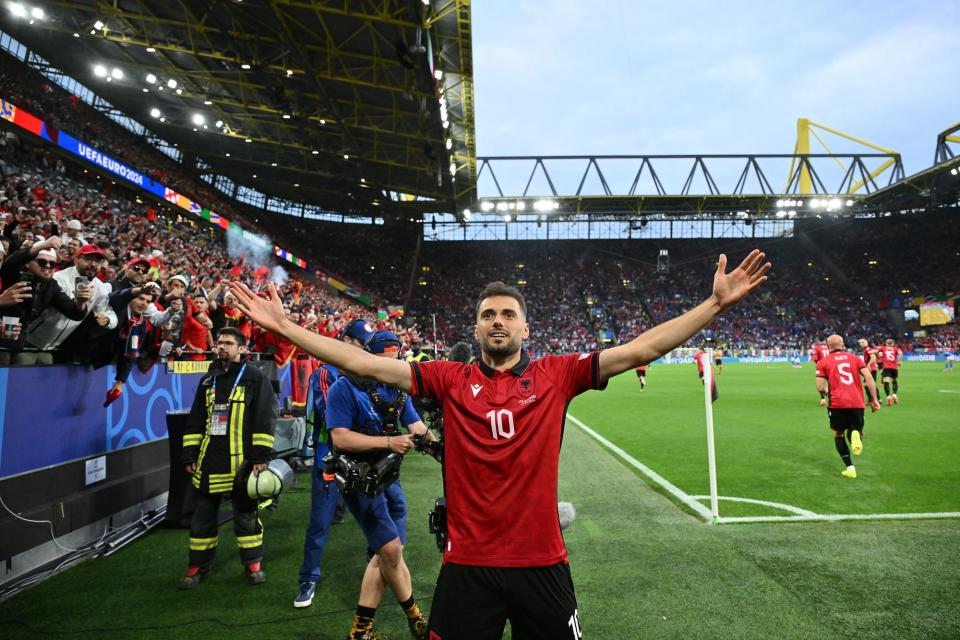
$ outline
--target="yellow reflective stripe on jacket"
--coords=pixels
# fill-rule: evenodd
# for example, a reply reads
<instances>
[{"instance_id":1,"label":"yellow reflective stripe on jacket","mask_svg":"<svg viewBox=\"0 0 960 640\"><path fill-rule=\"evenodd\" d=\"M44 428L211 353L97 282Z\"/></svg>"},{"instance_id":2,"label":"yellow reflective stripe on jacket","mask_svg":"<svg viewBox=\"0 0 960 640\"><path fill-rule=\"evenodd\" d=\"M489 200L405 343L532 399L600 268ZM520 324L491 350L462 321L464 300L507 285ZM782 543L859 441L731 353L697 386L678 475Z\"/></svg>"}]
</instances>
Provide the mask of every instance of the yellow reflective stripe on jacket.
<instances>
[{"instance_id":1,"label":"yellow reflective stripe on jacket","mask_svg":"<svg viewBox=\"0 0 960 640\"><path fill-rule=\"evenodd\" d=\"M203 437L204 436L198 433L196 434L188 434L184 435L183 440L183 447L192 446L199 446Z\"/></svg>"},{"instance_id":2,"label":"yellow reflective stripe on jacket","mask_svg":"<svg viewBox=\"0 0 960 640\"><path fill-rule=\"evenodd\" d=\"M231 404L229 431L230 452L230 464L231 474L236 474L237 469L243 456L243 430L245 406L245 387L238 385L229 399Z\"/></svg>"},{"instance_id":3,"label":"yellow reflective stripe on jacket","mask_svg":"<svg viewBox=\"0 0 960 640\"><path fill-rule=\"evenodd\" d=\"M202 466L210 440L209 429L210 416L212 415L214 400L214 392L212 386L206 390L206 414L207 418L201 443L200 448L195 475L195 486L199 487L199 480L201 473Z\"/></svg>"},{"instance_id":4,"label":"yellow reflective stripe on jacket","mask_svg":"<svg viewBox=\"0 0 960 640\"><path fill-rule=\"evenodd\" d=\"M252 445L257 446L262 446L272 448L276 439L273 435L269 434L254 433L252 436Z\"/></svg>"},{"instance_id":5,"label":"yellow reflective stripe on jacket","mask_svg":"<svg viewBox=\"0 0 960 640\"><path fill-rule=\"evenodd\" d=\"M218 543L218 538L215 537L211 538L195 538L191 537L189 540L189 549L193 551L201 551L216 548Z\"/></svg>"},{"instance_id":6,"label":"yellow reflective stripe on jacket","mask_svg":"<svg viewBox=\"0 0 960 640\"><path fill-rule=\"evenodd\" d=\"M239 536L236 538L237 546L242 549L248 549L257 547L263 545L263 533L249 536Z\"/></svg>"}]
</instances>

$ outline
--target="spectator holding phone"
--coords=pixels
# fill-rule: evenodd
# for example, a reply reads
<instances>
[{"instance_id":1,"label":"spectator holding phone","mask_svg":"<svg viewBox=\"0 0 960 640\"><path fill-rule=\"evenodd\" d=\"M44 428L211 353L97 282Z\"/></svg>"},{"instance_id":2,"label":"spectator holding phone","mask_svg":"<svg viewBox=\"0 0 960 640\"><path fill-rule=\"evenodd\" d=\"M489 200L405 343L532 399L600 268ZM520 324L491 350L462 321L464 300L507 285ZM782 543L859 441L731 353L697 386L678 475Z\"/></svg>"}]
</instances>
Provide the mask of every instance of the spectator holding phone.
<instances>
[{"instance_id":1,"label":"spectator holding phone","mask_svg":"<svg viewBox=\"0 0 960 640\"><path fill-rule=\"evenodd\" d=\"M13 301L10 305L0 306L2 321L0 331L0 363L7 362L24 365L52 364L52 355L29 347L24 341L23 327L35 321L48 310L73 321L79 321L86 315L90 297L85 294L72 298L66 295L54 277L53 270L58 261L57 252L52 248L45 248L39 251L21 250L29 260L19 275L19 281L0 295L0 302ZM55 242L59 243L59 238L54 238Z\"/></svg>"},{"instance_id":2,"label":"spectator holding phone","mask_svg":"<svg viewBox=\"0 0 960 640\"><path fill-rule=\"evenodd\" d=\"M110 285L101 281L96 277L106 258L104 251L98 245L84 245L77 252L74 266L60 271L53 275L63 291L70 298L84 303L85 314L79 319L70 318L54 307L45 309L41 316L26 326L26 347L39 352L49 352L59 348L64 342L88 317L98 328L111 330L117 327L118 321L116 313L110 306L108 300L111 289ZM52 363L52 358L42 358L45 363Z\"/></svg>"}]
</instances>

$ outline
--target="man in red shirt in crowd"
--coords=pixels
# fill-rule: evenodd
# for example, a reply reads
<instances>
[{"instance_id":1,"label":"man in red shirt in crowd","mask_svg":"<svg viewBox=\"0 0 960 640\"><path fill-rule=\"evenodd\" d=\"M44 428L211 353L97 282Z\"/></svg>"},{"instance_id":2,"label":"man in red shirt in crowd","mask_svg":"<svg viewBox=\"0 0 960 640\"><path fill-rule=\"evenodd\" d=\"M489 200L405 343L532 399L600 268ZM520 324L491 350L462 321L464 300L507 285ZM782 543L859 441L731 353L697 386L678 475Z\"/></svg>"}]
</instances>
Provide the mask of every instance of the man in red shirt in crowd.
<instances>
[{"instance_id":1,"label":"man in red shirt in crowd","mask_svg":"<svg viewBox=\"0 0 960 640\"><path fill-rule=\"evenodd\" d=\"M816 368L820 360L829 355L829 349L826 343L822 339L812 348L811 361L814 362ZM827 406L827 401L825 393L821 392L820 395L820 406Z\"/></svg>"},{"instance_id":2,"label":"man in red shirt in crowd","mask_svg":"<svg viewBox=\"0 0 960 640\"><path fill-rule=\"evenodd\" d=\"M204 360L212 357L213 341L210 331L213 325L207 311L208 307L208 301L202 292L198 291L191 296L185 298L187 310L183 323L182 342L184 351L190 360Z\"/></svg>"},{"instance_id":3,"label":"man in red shirt in crowd","mask_svg":"<svg viewBox=\"0 0 960 640\"><path fill-rule=\"evenodd\" d=\"M832 335L827 339L828 355L817 362L817 390L823 394L829 392L830 401L828 411L830 427L834 433L836 449L847 467L840 474L848 478L857 478L857 473L850 456L851 450L854 455L860 455L863 447L862 440L864 424L864 394L861 378L865 381L872 411L878 411L880 407L874 382L866 365L860 357L855 354L844 351L843 338L838 335Z\"/></svg>"},{"instance_id":4,"label":"man in red shirt in crowd","mask_svg":"<svg viewBox=\"0 0 960 640\"><path fill-rule=\"evenodd\" d=\"M903 351L898 347L893 339L887 339L884 345L878 348L878 355L882 369L881 374L881 380L883 384L887 406L900 403L897 396L899 386L898 381L899 366L903 363ZM892 384L892 394L891 391L891 382Z\"/></svg>"},{"instance_id":5,"label":"man in red shirt in crowd","mask_svg":"<svg viewBox=\"0 0 960 640\"><path fill-rule=\"evenodd\" d=\"M762 283L770 266L756 249L731 273L726 273L726 256L720 255L711 295L694 309L649 330L628 343L594 353L548 356L531 362L521 343L530 336L525 298L519 291L500 282L488 284L477 302L475 336L481 347L481 357L472 364L448 361L411 362L379 357L299 327L285 316L281 300L272 284L266 301L238 282L230 285L242 310L265 329L283 336L316 357L361 378L374 379L414 395L440 400L445 420L444 484L447 503L447 540L430 616L428 636L431 640L500 639L508 618L515 638L565 638L582 636L575 595L559 524L557 493L559 456L567 406L572 398L590 389L604 389L609 378L655 360L691 338Z\"/></svg>"}]
</instances>

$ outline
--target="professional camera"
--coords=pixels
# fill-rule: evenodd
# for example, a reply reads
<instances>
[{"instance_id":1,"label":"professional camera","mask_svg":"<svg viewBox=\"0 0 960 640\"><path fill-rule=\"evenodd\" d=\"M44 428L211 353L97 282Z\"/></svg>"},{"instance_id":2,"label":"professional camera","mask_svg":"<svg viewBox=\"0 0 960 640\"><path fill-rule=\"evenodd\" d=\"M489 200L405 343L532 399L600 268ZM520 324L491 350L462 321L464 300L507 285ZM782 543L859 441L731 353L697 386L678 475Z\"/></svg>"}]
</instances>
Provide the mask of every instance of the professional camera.
<instances>
[{"instance_id":1,"label":"professional camera","mask_svg":"<svg viewBox=\"0 0 960 640\"><path fill-rule=\"evenodd\" d=\"M369 470L369 465L365 463L359 463L344 455L335 452L331 450L323 459L324 476L333 476L337 483L339 491L344 494L351 493L360 489L364 478Z\"/></svg>"},{"instance_id":2,"label":"professional camera","mask_svg":"<svg viewBox=\"0 0 960 640\"><path fill-rule=\"evenodd\" d=\"M431 456L439 462L443 462L444 447L442 442L438 441L428 440L424 434L414 434L411 439L415 449L418 453Z\"/></svg>"},{"instance_id":3,"label":"professional camera","mask_svg":"<svg viewBox=\"0 0 960 640\"><path fill-rule=\"evenodd\" d=\"M387 487L398 479L402 456L396 453L390 453L374 463L357 461L342 453L332 451L323 459L325 476L333 476L336 480L340 492L346 494L357 492L362 492L369 497L373 497L383 492Z\"/></svg>"},{"instance_id":4,"label":"professional camera","mask_svg":"<svg viewBox=\"0 0 960 640\"><path fill-rule=\"evenodd\" d=\"M396 453L391 453L372 465L369 465L369 469L363 479L362 491L368 496L372 497L381 493L391 484L399 478L400 468L402 461L402 456Z\"/></svg>"},{"instance_id":5,"label":"professional camera","mask_svg":"<svg viewBox=\"0 0 960 640\"><path fill-rule=\"evenodd\" d=\"M445 498L436 498L434 509L430 511L428 516L429 532L435 535L438 548L441 552L445 549L448 536L447 527L447 511Z\"/></svg>"}]
</instances>

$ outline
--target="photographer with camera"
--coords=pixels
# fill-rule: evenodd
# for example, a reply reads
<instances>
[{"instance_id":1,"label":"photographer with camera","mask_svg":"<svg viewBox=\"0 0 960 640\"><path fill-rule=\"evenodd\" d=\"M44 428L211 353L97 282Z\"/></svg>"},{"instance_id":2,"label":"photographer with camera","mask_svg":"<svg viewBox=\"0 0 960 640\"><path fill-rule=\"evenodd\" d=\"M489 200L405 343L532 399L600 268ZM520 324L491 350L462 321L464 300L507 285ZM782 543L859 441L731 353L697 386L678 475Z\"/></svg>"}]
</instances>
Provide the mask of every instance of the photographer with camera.
<instances>
[{"instance_id":1,"label":"photographer with camera","mask_svg":"<svg viewBox=\"0 0 960 640\"><path fill-rule=\"evenodd\" d=\"M403 558L403 547L406 541L406 501L398 480L400 460L414 448L413 434L432 436L415 411L408 395L394 388L374 380L364 380L347 372L331 386L327 399L326 420L334 448L324 465L336 474L346 504L366 536L370 558L362 582L358 606L348 640L362 640L372 637L374 616L385 584L390 587L404 611L413 637L422 640L426 637L426 622L414 599L410 573ZM398 358L401 344L397 335L388 331L376 331L367 342L363 350L383 358ZM400 434L399 425L406 427L410 434Z\"/></svg>"},{"instance_id":2,"label":"photographer with camera","mask_svg":"<svg viewBox=\"0 0 960 640\"><path fill-rule=\"evenodd\" d=\"M329 391L342 373L330 364L323 364L309 377L309 396L307 404L307 424L314 451L314 467L312 471L311 510L304 542L303 561L300 569L298 593L294 601L294 607L299 608L310 606L321 574L321 560L332 525L342 518L343 503L336 483L331 475L324 473L324 459L329 452L329 434L326 428L326 408ZM373 334L369 325L363 318L356 318L346 325L340 333L340 340L361 349Z\"/></svg>"}]
</instances>

